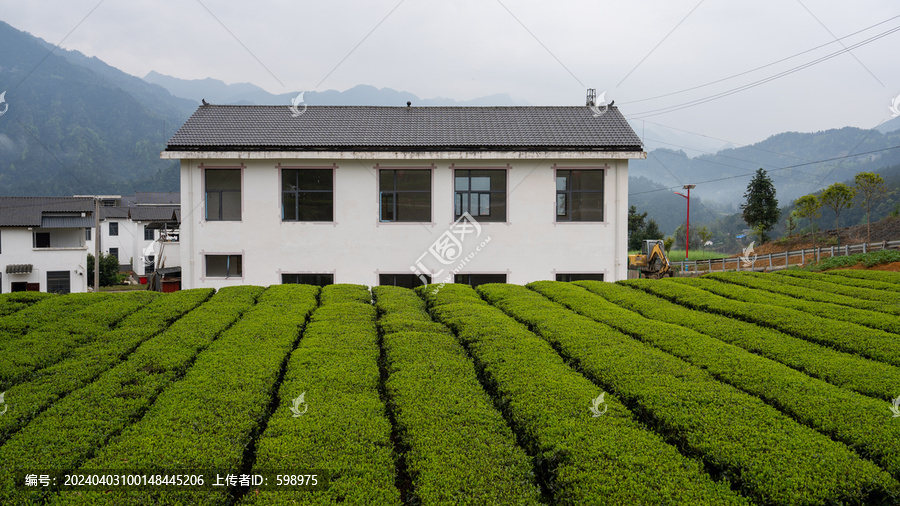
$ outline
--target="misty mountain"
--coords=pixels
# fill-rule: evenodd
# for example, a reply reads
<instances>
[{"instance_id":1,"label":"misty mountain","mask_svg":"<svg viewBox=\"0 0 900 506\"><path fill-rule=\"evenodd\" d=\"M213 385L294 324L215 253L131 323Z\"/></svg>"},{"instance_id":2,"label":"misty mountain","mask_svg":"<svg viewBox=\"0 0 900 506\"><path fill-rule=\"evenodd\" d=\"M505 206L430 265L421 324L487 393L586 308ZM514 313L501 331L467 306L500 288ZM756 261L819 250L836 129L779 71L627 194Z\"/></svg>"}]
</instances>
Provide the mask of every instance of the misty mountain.
<instances>
[{"instance_id":1,"label":"misty mountain","mask_svg":"<svg viewBox=\"0 0 900 506\"><path fill-rule=\"evenodd\" d=\"M56 49L44 41L0 21L0 92L5 91L6 111L0 118L0 195L62 195L108 193L178 189L178 162L160 160L159 155L168 139L195 109L190 102L173 96L162 88L145 82L78 52Z\"/></svg>"},{"instance_id":2,"label":"misty mountain","mask_svg":"<svg viewBox=\"0 0 900 506\"><path fill-rule=\"evenodd\" d=\"M288 105L302 90L281 94L272 94L251 83L243 83L227 84L222 81L209 78L197 80L180 79L152 71L144 77L145 81L164 87L173 95L193 100L198 103L203 99L210 103L228 105ZM442 97L422 99L412 93L385 88L380 89L369 85L359 85L344 91L331 90L323 91L305 91L303 98L307 105L340 105L403 106L408 101L420 106L500 106L527 105L515 101L507 94L496 94L465 101L459 101Z\"/></svg>"},{"instance_id":3,"label":"misty mountain","mask_svg":"<svg viewBox=\"0 0 900 506\"><path fill-rule=\"evenodd\" d=\"M647 159L630 161L629 168L630 176L643 177L669 188L678 188L687 183L697 184L691 195L728 206L739 206L743 201L743 195L754 172L759 168L765 169L774 182L780 204L786 205L800 196L814 192L835 182L843 181L862 171L874 172L900 164L900 149L885 149L900 145L900 131L885 132L846 127L813 133L785 132L750 146L720 150L715 154L689 157L684 151L660 148L649 151ZM874 152L864 156L847 156L852 154ZM816 163L811 162L829 159L833 160Z\"/></svg>"}]
</instances>

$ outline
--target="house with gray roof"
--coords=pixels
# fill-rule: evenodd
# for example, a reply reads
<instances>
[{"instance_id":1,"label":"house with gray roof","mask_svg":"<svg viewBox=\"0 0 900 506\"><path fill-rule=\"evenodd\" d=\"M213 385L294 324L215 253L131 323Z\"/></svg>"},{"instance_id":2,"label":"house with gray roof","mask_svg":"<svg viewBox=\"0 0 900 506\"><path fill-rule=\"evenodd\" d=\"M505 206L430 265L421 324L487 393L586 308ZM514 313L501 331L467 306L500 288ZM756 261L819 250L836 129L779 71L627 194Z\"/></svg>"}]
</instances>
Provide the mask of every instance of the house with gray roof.
<instances>
[{"instance_id":1,"label":"house with gray roof","mask_svg":"<svg viewBox=\"0 0 900 506\"><path fill-rule=\"evenodd\" d=\"M136 192L134 196L109 195L101 197L100 217L101 221L100 226L101 252L118 257L120 270L124 272L133 272L140 278L146 277L158 267L174 267L180 264L177 229L180 221L180 197L178 192ZM94 251L93 238L89 238L87 244L90 252Z\"/></svg>"},{"instance_id":2,"label":"house with gray roof","mask_svg":"<svg viewBox=\"0 0 900 506\"><path fill-rule=\"evenodd\" d=\"M538 280L600 279L610 281L626 279L628 160L646 157L642 143L616 107L476 107L236 106L201 105L169 141L161 158L181 160L181 229L182 287L221 287L232 284L331 283L387 284L409 286L447 282L467 283L504 282L521 284Z\"/></svg>"},{"instance_id":3,"label":"house with gray roof","mask_svg":"<svg viewBox=\"0 0 900 506\"><path fill-rule=\"evenodd\" d=\"M88 251L86 237L94 223L94 203L92 198L70 197L0 197L0 290L3 294L13 291L37 291L63 293L87 291L86 261Z\"/></svg>"}]
</instances>

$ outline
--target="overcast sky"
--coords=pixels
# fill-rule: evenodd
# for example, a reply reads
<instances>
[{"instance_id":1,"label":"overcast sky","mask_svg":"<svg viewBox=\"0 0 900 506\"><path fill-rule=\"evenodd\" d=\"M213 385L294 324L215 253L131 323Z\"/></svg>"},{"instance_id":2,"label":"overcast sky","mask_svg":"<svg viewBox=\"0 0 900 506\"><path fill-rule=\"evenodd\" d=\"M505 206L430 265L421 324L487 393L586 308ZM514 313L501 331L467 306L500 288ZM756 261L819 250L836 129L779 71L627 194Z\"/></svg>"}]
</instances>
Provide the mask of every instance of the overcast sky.
<instances>
[{"instance_id":1,"label":"overcast sky","mask_svg":"<svg viewBox=\"0 0 900 506\"><path fill-rule=\"evenodd\" d=\"M864 0L851 3L831 0L774 1L679 0L596 2L576 0L538 1L514 0L395 0L295 2L284 0L231 1L221 0L0 0L0 18L13 26L68 49L75 49L141 78L151 70L186 79L216 78L229 83L251 82L275 94L306 90L345 89L362 84L408 91L426 99L439 96L463 100L502 92L533 105L584 105L585 88L596 88L631 118L645 118L647 128L664 125L745 145L784 131L814 131L847 126L871 128L891 117L891 100L900 94L900 32L892 33L820 63L723 98L668 113L644 116L649 112L705 98L775 76L900 26L900 4L894 0ZM779 61L819 46L823 47L774 65L698 89L651 100L638 101L702 85ZM847 35L880 24L851 37Z\"/></svg>"}]
</instances>

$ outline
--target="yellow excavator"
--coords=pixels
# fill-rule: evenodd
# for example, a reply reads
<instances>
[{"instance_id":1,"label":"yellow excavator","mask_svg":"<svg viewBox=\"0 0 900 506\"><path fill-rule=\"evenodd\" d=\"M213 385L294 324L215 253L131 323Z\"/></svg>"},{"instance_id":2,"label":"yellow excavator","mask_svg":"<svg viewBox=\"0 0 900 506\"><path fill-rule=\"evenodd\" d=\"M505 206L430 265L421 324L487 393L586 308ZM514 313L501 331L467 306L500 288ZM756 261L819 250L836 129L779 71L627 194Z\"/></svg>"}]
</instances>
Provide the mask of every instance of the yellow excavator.
<instances>
[{"instance_id":1,"label":"yellow excavator","mask_svg":"<svg viewBox=\"0 0 900 506\"><path fill-rule=\"evenodd\" d=\"M665 253L664 245L662 240L644 240L642 243L642 249L641 254L629 255L629 269L639 270L646 278L655 279L660 279L667 276L670 277L674 276L674 271Z\"/></svg>"}]
</instances>

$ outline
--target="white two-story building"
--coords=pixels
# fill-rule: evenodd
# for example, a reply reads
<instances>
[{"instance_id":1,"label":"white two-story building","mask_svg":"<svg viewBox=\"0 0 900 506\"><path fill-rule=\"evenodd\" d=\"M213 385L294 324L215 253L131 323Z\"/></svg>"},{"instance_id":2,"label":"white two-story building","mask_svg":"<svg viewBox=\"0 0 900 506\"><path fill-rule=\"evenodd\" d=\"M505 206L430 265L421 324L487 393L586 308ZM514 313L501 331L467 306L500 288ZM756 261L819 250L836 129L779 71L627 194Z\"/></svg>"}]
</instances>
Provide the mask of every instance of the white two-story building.
<instances>
[{"instance_id":1,"label":"white two-story building","mask_svg":"<svg viewBox=\"0 0 900 506\"><path fill-rule=\"evenodd\" d=\"M628 160L645 157L640 140L616 107L404 107L310 106L303 109L275 106L226 106L202 105L169 141L163 159L181 159L181 260L183 288L218 287L235 284L326 283L391 284L507 282L521 284L537 280L601 279L611 281L626 279Z\"/></svg>"},{"instance_id":2,"label":"white two-story building","mask_svg":"<svg viewBox=\"0 0 900 506\"><path fill-rule=\"evenodd\" d=\"M85 292L87 288L86 262L87 258L86 236L94 225L94 202L92 198L65 197L0 197L0 266L4 269L0 273L0 292L31 291L54 292L58 293Z\"/></svg>"}]
</instances>

